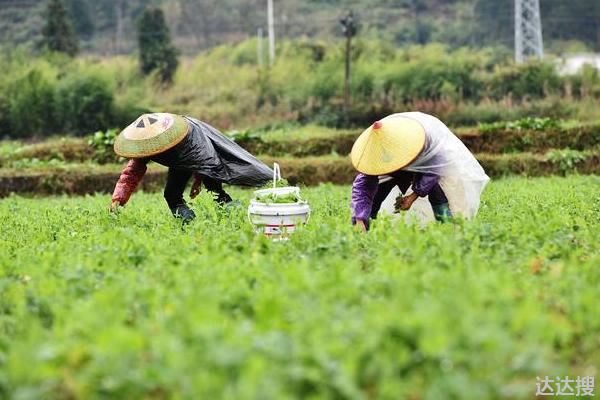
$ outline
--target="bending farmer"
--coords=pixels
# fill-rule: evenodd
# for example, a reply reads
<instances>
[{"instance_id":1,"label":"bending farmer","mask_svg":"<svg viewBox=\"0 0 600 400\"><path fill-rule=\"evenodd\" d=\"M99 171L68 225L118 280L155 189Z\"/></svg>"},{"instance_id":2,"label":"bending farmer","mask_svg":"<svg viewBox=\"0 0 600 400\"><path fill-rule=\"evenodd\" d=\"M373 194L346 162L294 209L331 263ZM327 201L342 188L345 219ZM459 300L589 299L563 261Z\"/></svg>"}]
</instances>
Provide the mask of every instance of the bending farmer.
<instances>
[{"instance_id":1,"label":"bending farmer","mask_svg":"<svg viewBox=\"0 0 600 400\"><path fill-rule=\"evenodd\" d=\"M144 114L122 131L115 140L114 149L117 155L131 159L121 174L113 193L111 211L126 204L145 173L147 161L154 161L169 168L164 194L165 199L173 215L188 221L196 216L183 199L183 193L190 178L195 177L189 197L193 198L199 193L202 182L208 191L212 192L216 201L222 204L230 202L231 198L222 188L223 183L248 186L260 186L272 179L273 174L272 170L210 125L193 118L166 113Z\"/></svg>"},{"instance_id":2,"label":"bending farmer","mask_svg":"<svg viewBox=\"0 0 600 400\"><path fill-rule=\"evenodd\" d=\"M459 214L466 218L475 216L479 207L481 193L489 180L483 169L463 143L439 120L433 116L418 112L409 112L390 115L365 130L353 145L351 156L354 167L360 172L355 179L352 188L353 223L365 230L369 229L369 220L375 218L393 188L398 187L403 196L398 197L391 212L410 209L419 198L426 198L431 206L435 219L441 221L454 215ZM413 190L406 196L409 188Z\"/></svg>"}]
</instances>

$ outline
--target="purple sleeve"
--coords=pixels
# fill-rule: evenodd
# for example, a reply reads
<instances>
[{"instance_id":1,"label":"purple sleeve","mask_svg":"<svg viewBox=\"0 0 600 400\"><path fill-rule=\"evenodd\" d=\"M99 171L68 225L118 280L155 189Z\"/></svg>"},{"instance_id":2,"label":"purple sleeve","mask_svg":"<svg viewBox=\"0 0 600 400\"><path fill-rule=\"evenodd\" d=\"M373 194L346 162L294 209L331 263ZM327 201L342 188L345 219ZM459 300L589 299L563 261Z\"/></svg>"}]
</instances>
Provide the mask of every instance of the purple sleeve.
<instances>
[{"instance_id":1,"label":"purple sleeve","mask_svg":"<svg viewBox=\"0 0 600 400\"><path fill-rule=\"evenodd\" d=\"M413 183L412 188L415 193L420 197L424 197L427 196L438 182L440 176L432 174L417 174Z\"/></svg>"},{"instance_id":2,"label":"purple sleeve","mask_svg":"<svg viewBox=\"0 0 600 400\"><path fill-rule=\"evenodd\" d=\"M368 223L372 208L374 198L377 192L379 180L377 176L371 176L360 173L356 177L352 186L352 208L353 212L352 223L354 224L358 219Z\"/></svg>"}]
</instances>

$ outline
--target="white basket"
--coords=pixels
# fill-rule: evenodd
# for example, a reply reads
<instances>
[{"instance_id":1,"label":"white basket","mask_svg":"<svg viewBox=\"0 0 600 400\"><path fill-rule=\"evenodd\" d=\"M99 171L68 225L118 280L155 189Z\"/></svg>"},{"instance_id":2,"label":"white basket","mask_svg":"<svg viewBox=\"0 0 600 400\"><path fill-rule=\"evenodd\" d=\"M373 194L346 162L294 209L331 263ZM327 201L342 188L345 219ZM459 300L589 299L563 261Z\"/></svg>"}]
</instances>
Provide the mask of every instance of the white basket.
<instances>
[{"instance_id":1,"label":"white basket","mask_svg":"<svg viewBox=\"0 0 600 400\"><path fill-rule=\"evenodd\" d=\"M307 223L310 216L310 208L308 204L304 203L269 204L258 202L252 200L248 209L248 216L257 233L262 233L268 236L284 235L293 233L297 227Z\"/></svg>"},{"instance_id":2,"label":"white basket","mask_svg":"<svg viewBox=\"0 0 600 400\"><path fill-rule=\"evenodd\" d=\"M305 201L300 201L293 203L265 203L252 199L248 208L248 218L253 225L257 233L261 233L268 236L279 237L286 236L294 232L298 226L306 224L310 216L311 211L309 206ZM294 194L299 198L300 190L298 187L286 187L276 188L277 181L281 179L279 165L275 162L274 167L273 189L258 190L253 193L257 197L272 194L279 196Z\"/></svg>"}]
</instances>

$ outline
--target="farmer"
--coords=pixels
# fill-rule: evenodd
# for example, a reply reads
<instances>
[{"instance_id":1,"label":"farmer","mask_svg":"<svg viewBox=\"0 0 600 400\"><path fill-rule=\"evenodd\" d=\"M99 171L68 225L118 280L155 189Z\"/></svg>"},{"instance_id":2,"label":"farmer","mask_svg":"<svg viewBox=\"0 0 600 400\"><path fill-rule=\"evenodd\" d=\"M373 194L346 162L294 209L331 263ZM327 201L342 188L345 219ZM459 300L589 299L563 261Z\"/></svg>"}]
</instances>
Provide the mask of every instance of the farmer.
<instances>
[{"instance_id":1,"label":"farmer","mask_svg":"<svg viewBox=\"0 0 600 400\"><path fill-rule=\"evenodd\" d=\"M353 213L352 222L363 230L368 230L370 219L375 219L383 204L394 204L385 211L392 212L410 209L416 201L422 202L426 197L435 220L441 221L459 214L466 218L475 216L479 207L481 193L489 180L483 169L463 143L439 120L433 116L418 112L405 112L391 115L375 123L364 131L354 144L351 153L352 164L359 172L354 181L352 188L352 205ZM384 201L396 186L401 195L394 201ZM407 194L409 187L411 192Z\"/></svg>"},{"instance_id":2,"label":"farmer","mask_svg":"<svg viewBox=\"0 0 600 400\"><path fill-rule=\"evenodd\" d=\"M192 199L196 197L203 183L206 189L214 194L214 199L221 205L232 201L231 197L223 190L222 183L249 186L260 186L273 178L272 170L210 125L193 118L165 113L143 114L119 134L114 143L115 153L130 160L118 180L112 198L111 211L125 205L141 180L147 169L146 165L150 160L169 167L164 194L165 199L174 216L179 217L188 222L195 218L195 214L187 205L183 198L183 193L188 182L193 175L194 180L190 193Z\"/></svg>"}]
</instances>

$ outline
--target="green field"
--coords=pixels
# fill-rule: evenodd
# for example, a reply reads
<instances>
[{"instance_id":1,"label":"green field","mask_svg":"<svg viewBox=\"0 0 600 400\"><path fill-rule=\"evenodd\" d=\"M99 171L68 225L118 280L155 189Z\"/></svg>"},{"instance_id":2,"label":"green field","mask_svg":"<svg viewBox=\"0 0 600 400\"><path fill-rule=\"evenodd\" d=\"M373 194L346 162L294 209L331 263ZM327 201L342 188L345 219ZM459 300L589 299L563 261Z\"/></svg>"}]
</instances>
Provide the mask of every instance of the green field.
<instances>
[{"instance_id":1,"label":"green field","mask_svg":"<svg viewBox=\"0 0 600 400\"><path fill-rule=\"evenodd\" d=\"M431 225L423 229L386 219L378 219L369 235L360 234L350 226L349 187L326 185L302 190L314 211L308 226L287 242L272 242L253 233L243 209L220 210L204 194L193 204L199 219L185 228L171 216L160 194L136 194L118 216L107 213L109 195L31 199L15 197L0 200L0 399L288 399L534 399L536 376L594 375L600 365L600 312L597 304L600 285L600 179L596 176L573 176L565 178L509 178L492 182L485 191L479 216L473 221ZM246 204L251 192L234 189L232 193Z\"/></svg>"}]
</instances>

